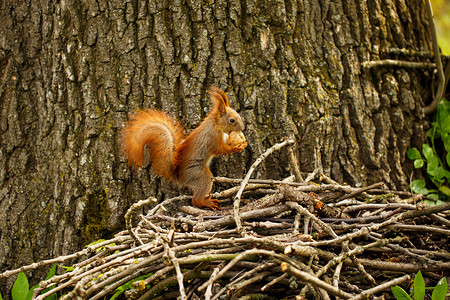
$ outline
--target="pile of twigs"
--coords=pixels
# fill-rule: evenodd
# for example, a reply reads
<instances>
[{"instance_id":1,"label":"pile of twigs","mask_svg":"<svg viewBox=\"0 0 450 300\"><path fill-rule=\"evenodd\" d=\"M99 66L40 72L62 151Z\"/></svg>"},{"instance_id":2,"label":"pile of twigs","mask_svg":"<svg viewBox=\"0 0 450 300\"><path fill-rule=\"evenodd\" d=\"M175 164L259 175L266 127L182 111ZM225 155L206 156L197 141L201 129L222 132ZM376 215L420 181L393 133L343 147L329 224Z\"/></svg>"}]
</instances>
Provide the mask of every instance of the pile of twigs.
<instances>
[{"instance_id":1,"label":"pile of twigs","mask_svg":"<svg viewBox=\"0 0 450 300\"><path fill-rule=\"evenodd\" d=\"M322 176L320 184L264 180L250 180L248 175L243 181L216 177L215 182L236 186L215 195L222 200L223 210L214 212L197 209L188 205L189 197L172 198L155 205L145 216L136 212L154 203L156 199L147 199L134 204L126 214L127 230L116 235L113 239L89 246L78 253L49 260L2 273L0 277L10 276L21 271L78 258L72 271L58 275L40 283L40 288L35 291L36 299L44 299L53 293L63 294L63 299L78 298L100 299L124 291L125 298L146 299L166 299L179 297L183 299L249 299L254 296L278 299L301 297L312 299L336 297L346 299L365 299L369 295L391 298L390 287L396 285L409 286L414 273L420 270L430 286L443 276L450 275L450 258L448 242L450 234L450 203L434 206L420 204L421 197L380 189L382 183L363 188L354 188L337 184ZM133 227L137 215L139 223Z\"/></svg>"}]
</instances>

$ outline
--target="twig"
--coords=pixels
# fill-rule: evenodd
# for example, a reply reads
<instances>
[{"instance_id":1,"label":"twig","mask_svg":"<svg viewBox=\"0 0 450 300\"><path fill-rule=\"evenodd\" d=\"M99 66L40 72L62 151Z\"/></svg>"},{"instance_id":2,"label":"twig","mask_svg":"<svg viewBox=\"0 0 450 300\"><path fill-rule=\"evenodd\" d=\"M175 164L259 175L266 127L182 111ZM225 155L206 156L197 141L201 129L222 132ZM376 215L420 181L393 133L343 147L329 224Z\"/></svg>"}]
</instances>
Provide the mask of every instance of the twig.
<instances>
[{"instance_id":1,"label":"twig","mask_svg":"<svg viewBox=\"0 0 450 300\"><path fill-rule=\"evenodd\" d=\"M212 295L212 289L213 283L212 283L208 285L205 294L205 300L210 300ZM211 276L213 277L217 275L222 268L223 268L225 264L222 262L220 265L215 268ZM219 295L215 295L213 299L213 300L219 297L221 295L219 292ZM225 290L225 289L226 288L222 289Z\"/></svg>"},{"instance_id":2,"label":"twig","mask_svg":"<svg viewBox=\"0 0 450 300\"><path fill-rule=\"evenodd\" d=\"M431 214L430 217L434 220L444 225L449 228L450 228L450 220L447 219L435 214Z\"/></svg>"},{"instance_id":3,"label":"twig","mask_svg":"<svg viewBox=\"0 0 450 300\"><path fill-rule=\"evenodd\" d=\"M294 141L294 143L287 146L287 148L289 160L292 170L293 173L297 182L302 182L304 181L302 176L301 173L299 164L294 152L293 146L295 143Z\"/></svg>"},{"instance_id":4,"label":"twig","mask_svg":"<svg viewBox=\"0 0 450 300\"><path fill-rule=\"evenodd\" d=\"M423 62L414 62L397 60L389 59L384 59L386 60L370 61L366 61L361 64L364 69L368 69L376 67L385 66L393 66L407 68L435 68L436 64L435 63Z\"/></svg>"},{"instance_id":5,"label":"twig","mask_svg":"<svg viewBox=\"0 0 450 300\"><path fill-rule=\"evenodd\" d=\"M388 229L396 229L412 231L416 232L435 233L450 236L450 230L430 226L420 225L397 224L396 224L391 225L387 226Z\"/></svg>"},{"instance_id":6,"label":"twig","mask_svg":"<svg viewBox=\"0 0 450 300\"><path fill-rule=\"evenodd\" d=\"M141 242L136 236L132 229L132 222L133 212L146 205L157 202L157 198L151 197L145 200L141 200L138 202L133 204L127 211L125 215L126 227L130 235L137 243L141 243Z\"/></svg>"},{"instance_id":7,"label":"twig","mask_svg":"<svg viewBox=\"0 0 450 300\"><path fill-rule=\"evenodd\" d=\"M162 202L158 204L154 207L148 212L148 215L153 215L160 209L166 210L165 209L165 205L171 204L172 202L179 201L187 200L192 198L192 196L180 195L182 196L179 196L167 199Z\"/></svg>"},{"instance_id":8,"label":"twig","mask_svg":"<svg viewBox=\"0 0 450 300\"><path fill-rule=\"evenodd\" d=\"M430 0L425 1L426 4L428 15L430 19L430 28L433 45L433 49L435 61L435 67L437 68L438 76L438 86L433 101L429 105L424 108L424 113L427 114L433 113L436 109L441 99L445 89L444 82L445 82L445 78L442 63L440 56L440 52L438 43L434 18L431 2Z\"/></svg>"},{"instance_id":9,"label":"twig","mask_svg":"<svg viewBox=\"0 0 450 300\"><path fill-rule=\"evenodd\" d=\"M419 57L432 58L433 56L433 52L427 51L420 51L412 49L398 48L393 48L389 47L381 50L382 53L393 54L400 55L415 56Z\"/></svg>"},{"instance_id":10,"label":"twig","mask_svg":"<svg viewBox=\"0 0 450 300\"><path fill-rule=\"evenodd\" d=\"M388 220L378 224L374 224L370 226L364 227L358 230L359 231L350 232L342 236L336 237L331 240L318 241L314 242L298 242L302 245L315 246L320 246L327 245L344 242L345 241L349 241L357 237L366 236L372 231L374 231L391 224L397 222L400 217L398 216L399 217L394 217Z\"/></svg>"},{"instance_id":11,"label":"twig","mask_svg":"<svg viewBox=\"0 0 450 300\"><path fill-rule=\"evenodd\" d=\"M403 220L418 217L425 215L429 215L431 214L440 212L450 210L450 201L446 203L442 204L425 208L423 210L417 211L411 211L403 213L402 213L401 217Z\"/></svg>"},{"instance_id":12,"label":"twig","mask_svg":"<svg viewBox=\"0 0 450 300\"><path fill-rule=\"evenodd\" d=\"M78 283L81 279L86 278L87 275L93 274L107 268L114 266L123 262L130 258L134 257L137 252L139 253L146 252L155 246L151 244L148 244L143 247L139 249L139 251L135 251L134 252L124 256L116 258L116 259L102 265L95 267L80 274L73 276L70 280L65 283L54 288L40 296L35 299L39 300L44 299L50 295L60 290L73 284ZM128 269L133 270L147 263L147 260L144 260L136 264ZM150 261L158 259L158 255L156 255L152 257L151 256Z\"/></svg>"},{"instance_id":13,"label":"twig","mask_svg":"<svg viewBox=\"0 0 450 300\"><path fill-rule=\"evenodd\" d=\"M62 262L80 257L88 254L100 248L116 242L121 242L126 238L118 237L112 240L106 241L93 245L89 246L82 250L73 254L58 257L53 259L45 260L15 269L6 271L0 274L0 278L6 278L24 271L35 269L48 265Z\"/></svg>"},{"instance_id":14,"label":"twig","mask_svg":"<svg viewBox=\"0 0 450 300\"><path fill-rule=\"evenodd\" d=\"M152 275L148 278L144 280L144 285L147 285L156 280L163 277L172 270L173 270L174 266L173 265L171 266L167 266L159 270ZM165 282L161 281L159 283L155 285L149 290L140 297L139 299L150 299L155 297L153 295L157 292L159 288L164 288Z\"/></svg>"},{"instance_id":15,"label":"twig","mask_svg":"<svg viewBox=\"0 0 450 300\"><path fill-rule=\"evenodd\" d=\"M92 297L91 296L90 300L94 300L101 299L110 293L114 291L118 287L144 274L148 274L155 271L160 270L164 265L154 265L156 266L151 266L147 268L142 268L136 271L131 272L127 271L122 274L119 274L114 277L109 278L107 281L102 282L101 287L105 287L102 290ZM95 288L100 288L100 286L96 287L91 287L91 294L95 293ZM171 266L167 268L174 268ZM121 279L118 278L121 277Z\"/></svg>"},{"instance_id":16,"label":"twig","mask_svg":"<svg viewBox=\"0 0 450 300\"><path fill-rule=\"evenodd\" d=\"M340 274L342 269L343 263L341 262L339 262L336 267L332 279L333 286L338 287L339 287L339 282Z\"/></svg>"},{"instance_id":17,"label":"twig","mask_svg":"<svg viewBox=\"0 0 450 300\"><path fill-rule=\"evenodd\" d=\"M384 184L381 182L379 182L363 188L361 188L343 196L338 199L337 201L342 201L342 200L350 198L362 193L381 186Z\"/></svg>"},{"instance_id":18,"label":"twig","mask_svg":"<svg viewBox=\"0 0 450 300\"><path fill-rule=\"evenodd\" d=\"M287 185L296 186L308 186L308 184L303 182L298 182L281 180L261 179L249 179L248 182L250 184L261 184L265 185L278 186L283 184ZM214 182L225 183L241 184L244 179L238 179L222 177L214 177Z\"/></svg>"},{"instance_id":19,"label":"twig","mask_svg":"<svg viewBox=\"0 0 450 300\"><path fill-rule=\"evenodd\" d=\"M329 234L334 238L338 237L332 228L328 225L319 219L313 214L311 213L306 209L301 206L297 203L295 202L289 201L285 203L289 206L289 207L298 211L302 214L308 217L318 224L321 229L322 229Z\"/></svg>"},{"instance_id":20,"label":"twig","mask_svg":"<svg viewBox=\"0 0 450 300\"><path fill-rule=\"evenodd\" d=\"M344 209L346 213L350 213L363 210L378 209L383 208L384 210L402 208L400 209L411 210L416 210L417 208L415 205L403 203L388 203L384 204L376 203L372 203L368 204L361 204L349 206ZM337 202L336 207L338 204Z\"/></svg>"},{"instance_id":21,"label":"twig","mask_svg":"<svg viewBox=\"0 0 450 300\"><path fill-rule=\"evenodd\" d=\"M243 289L248 286L252 284L260 281L266 277L272 274L272 272L270 271L266 271L262 272L259 272L254 275L253 276L238 283L233 286L229 287L231 291L236 292Z\"/></svg>"},{"instance_id":22,"label":"twig","mask_svg":"<svg viewBox=\"0 0 450 300\"><path fill-rule=\"evenodd\" d=\"M284 146L295 142L291 139L288 139L283 142L276 144L264 152L252 165L244 178L242 182L239 190L236 195L234 199L234 207L233 205L234 213L234 218L236 225L237 230L241 235L245 234L242 228L242 223L241 218L239 214L240 200L242 193L250 178L250 177L255 169L265 158L276 150L278 150Z\"/></svg>"},{"instance_id":23,"label":"twig","mask_svg":"<svg viewBox=\"0 0 450 300\"><path fill-rule=\"evenodd\" d=\"M322 268L316 273L316 276L319 277L326 273L330 268L346 259L348 257L355 256L355 255L363 253L365 250L389 243L391 240L389 239L380 239L375 242L362 246L358 246L351 250L352 251L348 251L342 252L342 253L331 260ZM398 241L396 242L403 240L400 238L395 238L391 241Z\"/></svg>"},{"instance_id":24,"label":"twig","mask_svg":"<svg viewBox=\"0 0 450 300\"><path fill-rule=\"evenodd\" d=\"M404 276L389 281L377 286L367 290L363 291L358 295L351 298L349 299L353 300L357 300L368 299L368 296L373 295L377 293L385 290L391 287L399 284L403 282L407 281L411 279L409 275L404 275Z\"/></svg>"},{"instance_id":25,"label":"twig","mask_svg":"<svg viewBox=\"0 0 450 300\"><path fill-rule=\"evenodd\" d=\"M198 288L199 292L200 291L204 290L207 286L213 282L217 281L219 279L239 261L244 259L249 256L258 255L265 255L270 257L274 257L280 259L285 260L285 259L284 255L282 255L278 254L273 251L269 251L260 249L250 249L252 250L247 250L239 254L224 267L216 276L212 277Z\"/></svg>"},{"instance_id":26,"label":"twig","mask_svg":"<svg viewBox=\"0 0 450 300\"><path fill-rule=\"evenodd\" d=\"M325 290L332 295L347 299L353 297L353 295L345 292L336 287L333 286L321 280L314 276L303 271L297 269L284 262L281 265L282 271L287 272L308 282Z\"/></svg>"},{"instance_id":27,"label":"twig","mask_svg":"<svg viewBox=\"0 0 450 300\"><path fill-rule=\"evenodd\" d=\"M322 218L320 219L324 222L344 222L347 224L351 224L355 223L366 224L381 220L386 219L393 215L397 213L402 209L398 208L390 212L381 213L377 215L373 216L364 217L358 218Z\"/></svg>"},{"instance_id":28,"label":"twig","mask_svg":"<svg viewBox=\"0 0 450 300\"><path fill-rule=\"evenodd\" d=\"M210 230L221 227L233 224L235 221L232 215L228 215L220 219L203 222L199 222L194 226L193 230L196 232L200 232ZM259 217L262 217L279 213L287 211L289 208L287 205L281 204L276 206L247 212L240 213L240 217L243 220Z\"/></svg>"},{"instance_id":29,"label":"twig","mask_svg":"<svg viewBox=\"0 0 450 300\"><path fill-rule=\"evenodd\" d=\"M261 288L261 291L265 291L269 289L272 286L279 282L288 277L288 275L289 274L285 273L280 276L274 279L270 282L265 285Z\"/></svg>"},{"instance_id":30,"label":"twig","mask_svg":"<svg viewBox=\"0 0 450 300\"><path fill-rule=\"evenodd\" d=\"M175 255L174 251L170 248L168 250L169 257L176 271L176 275L179 287L180 294L180 298L183 300L187 299L186 298L186 295L184 286L183 281L183 274L182 274L178 260Z\"/></svg>"},{"instance_id":31,"label":"twig","mask_svg":"<svg viewBox=\"0 0 450 300\"><path fill-rule=\"evenodd\" d=\"M413 253L407 249L404 248L396 244L388 243L390 244L386 244L387 247L395 251L397 251L404 254L409 256L423 263L435 263L435 262L426 256ZM375 241L381 240L378 238L373 236L375 235L371 234L368 237L373 240L377 240Z\"/></svg>"}]
</instances>

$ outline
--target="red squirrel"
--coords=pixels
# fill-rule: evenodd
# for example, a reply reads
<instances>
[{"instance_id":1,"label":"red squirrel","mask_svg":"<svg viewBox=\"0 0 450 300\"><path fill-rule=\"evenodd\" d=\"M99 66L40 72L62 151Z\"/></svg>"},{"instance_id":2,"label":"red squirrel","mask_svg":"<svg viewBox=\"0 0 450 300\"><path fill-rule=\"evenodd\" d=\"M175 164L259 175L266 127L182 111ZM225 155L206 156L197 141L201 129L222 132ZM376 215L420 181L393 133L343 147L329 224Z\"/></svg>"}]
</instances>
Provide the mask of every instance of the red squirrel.
<instances>
[{"instance_id":1,"label":"red squirrel","mask_svg":"<svg viewBox=\"0 0 450 300\"><path fill-rule=\"evenodd\" d=\"M148 151L149 162L154 172L159 176L170 179L179 185L190 188L193 192L192 205L201 208L220 209L220 202L216 199L211 199L212 180L213 176L209 168L209 164L214 156L223 155L242 151L248 144L244 141L237 145L230 145L226 143L231 131L237 131L241 132L244 128L244 124L239 114L229 106L227 95L221 89L213 87L208 91L213 103L212 109L198 127L186 137L184 127L162 111L149 109L140 110L131 115L130 119L121 131L122 149L132 167L143 167L144 161L144 151Z\"/></svg>"}]
</instances>

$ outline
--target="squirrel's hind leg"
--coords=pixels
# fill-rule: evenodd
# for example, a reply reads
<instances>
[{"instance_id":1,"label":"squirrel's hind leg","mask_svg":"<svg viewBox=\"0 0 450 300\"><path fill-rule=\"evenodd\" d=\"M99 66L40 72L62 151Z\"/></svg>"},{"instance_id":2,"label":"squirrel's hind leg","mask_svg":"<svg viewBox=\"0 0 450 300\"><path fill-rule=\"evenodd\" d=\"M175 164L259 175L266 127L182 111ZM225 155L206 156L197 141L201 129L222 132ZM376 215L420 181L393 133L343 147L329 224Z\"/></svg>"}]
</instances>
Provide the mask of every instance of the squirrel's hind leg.
<instances>
[{"instance_id":1,"label":"squirrel's hind leg","mask_svg":"<svg viewBox=\"0 0 450 300\"><path fill-rule=\"evenodd\" d=\"M192 203L193 205L200 208L208 208L212 210L221 210L220 203L220 201L216 199L211 199L211 195L208 196L202 199L194 199L194 197L193 196Z\"/></svg>"},{"instance_id":2,"label":"squirrel's hind leg","mask_svg":"<svg viewBox=\"0 0 450 300\"><path fill-rule=\"evenodd\" d=\"M220 201L216 199L211 199L211 194L210 194L212 187L212 178L208 179L210 180L199 180L196 186L191 186L192 189L194 193L193 195L192 202L193 205L200 208L208 208L212 210L220 209Z\"/></svg>"}]
</instances>

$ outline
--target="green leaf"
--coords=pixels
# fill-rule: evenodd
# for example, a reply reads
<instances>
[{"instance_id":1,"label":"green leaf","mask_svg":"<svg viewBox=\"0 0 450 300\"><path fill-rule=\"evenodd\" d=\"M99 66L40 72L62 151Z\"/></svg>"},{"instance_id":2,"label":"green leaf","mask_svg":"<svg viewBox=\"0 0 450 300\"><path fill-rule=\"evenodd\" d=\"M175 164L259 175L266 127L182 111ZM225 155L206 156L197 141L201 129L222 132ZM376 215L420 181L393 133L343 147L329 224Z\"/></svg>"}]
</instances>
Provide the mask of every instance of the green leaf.
<instances>
[{"instance_id":1,"label":"green leaf","mask_svg":"<svg viewBox=\"0 0 450 300\"><path fill-rule=\"evenodd\" d=\"M438 106L436 118L437 123L441 130L442 135L443 134L448 133L450 132L450 102L445 100L446 99L442 99Z\"/></svg>"},{"instance_id":2,"label":"green leaf","mask_svg":"<svg viewBox=\"0 0 450 300\"><path fill-rule=\"evenodd\" d=\"M394 296L397 300L412 300L412 299L401 287L397 286L393 286L392 288L391 286L391 290Z\"/></svg>"},{"instance_id":3,"label":"green leaf","mask_svg":"<svg viewBox=\"0 0 450 300\"><path fill-rule=\"evenodd\" d=\"M444 147L448 154L450 151L450 133L447 133L442 136L442 140L444 144Z\"/></svg>"},{"instance_id":4,"label":"green leaf","mask_svg":"<svg viewBox=\"0 0 450 300\"><path fill-rule=\"evenodd\" d=\"M425 159L429 161L432 157L433 155L433 151L431 147L427 144L423 144L422 147L422 151L424 155Z\"/></svg>"},{"instance_id":5,"label":"green leaf","mask_svg":"<svg viewBox=\"0 0 450 300\"><path fill-rule=\"evenodd\" d=\"M412 148L407 151L407 155L409 159L414 160L418 159L422 159L420 152L419 152L416 147Z\"/></svg>"},{"instance_id":6,"label":"green leaf","mask_svg":"<svg viewBox=\"0 0 450 300\"><path fill-rule=\"evenodd\" d=\"M450 171L444 169L444 177L448 178L446 179L450 181Z\"/></svg>"},{"instance_id":7,"label":"green leaf","mask_svg":"<svg viewBox=\"0 0 450 300\"><path fill-rule=\"evenodd\" d=\"M447 165L450 166L450 149L446 156Z\"/></svg>"},{"instance_id":8,"label":"green leaf","mask_svg":"<svg viewBox=\"0 0 450 300\"><path fill-rule=\"evenodd\" d=\"M47 299L44 300L57 300L58 298L57 299L57 295L58 294L54 293L52 294L45 298Z\"/></svg>"},{"instance_id":9,"label":"green leaf","mask_svg":"<svg viewBox=\"0 0 450 300\"><path fill-rule=\"evenodd\" d=\"M436 178L438 179L442 179L444 178L446 174L445 175L445 170L442 166L438 166L436 169L435 174L436 174Z\"/></svg>"},{"instance_id":10,"label":"green leaf","mask_svg":"<svg viewBox=\"0 0 450 300\"><path fill-rule=\"evenodd\" d=\"M428 139L432 140L436 139L440 137L440 130L437 122L432 122L431 124L431 128L428 130L426 134Z\"/></svg>"},{"instance_id":11,"label":"green leaf","mask_svg":"<svg viewBox=\"0 0 450 300\"><path fill-rule=\"evenodd\" d=\"M49 280L51 278L56 274L56 270L57 266L56 264L53 264L49 270L46 276L46 279L44 280Z\"/></svg>"},{"instance_id":12,"label":"green leaf","mask_svg":"<svg viewBox=\"0 0 450 300\"><path fill-rule=\"evenodd\" d=\"M430 158L429 160L428 158L427 172L431 177L435 177L436 175L436 169L438 168L439 164L438 158L434 155L433 154Z\"/></svg>"},{"instance_id":13,"label":"green leaf","mask_svg":"<svg viewBox=\"0 0 450 300\"><path fill-rule=\"evenodd\" d=\"M447 202L437 199L436 201L436 205L441 205L447 203Z\"/></svg>"},{"instance_id":14,"label":"green leaf","mask_svg":"<svg viewBox=\"0 0 450 300\"><path fill-rule=\"evenodd\" d=\"M434 173L436 174L432 177L430 175L430 178L435 185L439 188L445 181L445 180L442 176L442 172L438 169L441 167L437 168L436 169Z\"/></svg>"},{"instance_id":15,"label":"green leaf","mask_svg":"<svg viewBox=\"0 0 450 300\"><path fill-rule=\"evenodd\" d=\"M424 188L425 186L425 181L421 179L418 179L411 182L411 187L414 191L415 188Z\"/></svg>"},{"instance_id":16,"label":"green leaf","mask_svg":"<svg viewBox=\"0 0 450 300\"><path fill-rule=\"evenodd\" d=\"M29 290L29 285L28 280L25 274L26 273L20 272L16 280L12 289L12 299L15 300L25 300L27 294Z\"/></svg>"},{"instance_id":17,"label":"green leaf","mask_svg":"<svg viewBox=\"0 0 450 300\"><path fill-rule=\"evenodd\" d=\"M442 185L444 186L439 187L439 191L446 195L446 196L450 196L450 188L446 186Z\"/></svg>"},{"instance_id":18,"label":"green leaf","mask_svg":"<svg viewBox=\"0 0 450 300\"><path fill-rule=\"evenodd\" d=\"M425 183L422 179L418 179L411 182L411 187L412 191L416 194L420 194L427 195L429 191L425 187Z\"/></svg>"},{"instance_id":19,"label":"green leaf","mask_svg":"<svg viewBox=\"0 0 450 300\"><path fill-rule=\"evenodd\" d=\"M429 206L435 206L437 205L435 201L429 200L427 199L422 201L427 204Z\"/></svg>"},{"instance_id":20,"label":"green leaf","mask_svg":"<svg viewBox=\"0 0 450 300\"><path fill-rule=\"evenodd\" d=\"M27 300L31 300L33 296L34 292L34 289L38 287L34 287L28 291L24 299Z\"/></svg>"},{"instance_id":21,"label":"green leaf","mask_svg":"<svg viewBox=\"0 0 450 300\"><path fill-rule=\"evenodd\" d=\"M423 300L425 296L425 283L422 275L420 271L420 269L415 276L414 281L414 299L417 300Z\"/></svg>"},{"instance_id":22,"label":"green leaf","mask_svg":"<svg viewBox=\"0 0 450 300\"><path fill-rule=\"evenodd\" d=\"M424 163L423 159L419 158L421 159L418 159L414 160L414 168L418 169L419 168L423 167Z\"/></svg>"},{"instance_id":23,"label":"green leaf","mask_svg":"<svg viewBox=\"0 0 450 300\"><path fill-rule=\"evenodd\" d=\"M442 278L441 278L434 289L434 290L432 294L432 300L445 300L446 295L447 291L447 281L445 276Z\"/></svg>"},{"instance_id":24,"label":"green leaf","mask_svg":"<svg viewBox=\"0 0 450 300\"><path fill-rule=\"evenodd\" d=\"M67 267L67 266L60 265L56 265L58 266L65 269L66 271L64 272L70 272L74 270L76 268L72 266Z\"/></svg>"},{"instance_id":25,"label":"green leaf","mask_svg":"<svg viewBox=\"0 0 450 300\"><path fill-rule=\"evenodd\" d=\"M438 194L427 194L427 197L434 198L432 199L438 200L439 198Z\"/></svg>"},{"instance_id":26,"label":"green leaf","mask_svg":"<svg viewBox=\"0 0 450 300\"><path fill-rule=\"evenodd\" d=\"M113 300L119 296L127 290L132 289L134 288L133 283L137 281L143 280L151 276L154 273L150 273L148 274L142 275L134 279L133 279L126 283L116 288L115 293L111 298L110 300Z\"/></svg>"},{"instance_id":27,"label":"green leaf","mask_svg":"<svg viewBox=\"0 0 450 300\"><path fill-rule=\"evenodd\" d=\"M110 300L114 300L115 299L123 293L125 292L125 289L117 290L116 288L116 291L112 297L111 296Z\"/></svg>"}]
</instances>

